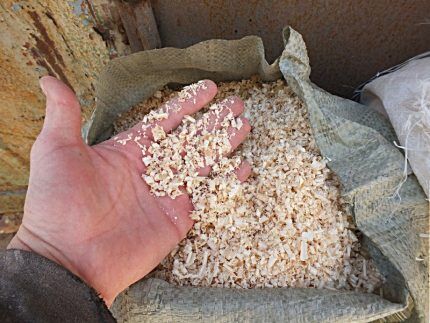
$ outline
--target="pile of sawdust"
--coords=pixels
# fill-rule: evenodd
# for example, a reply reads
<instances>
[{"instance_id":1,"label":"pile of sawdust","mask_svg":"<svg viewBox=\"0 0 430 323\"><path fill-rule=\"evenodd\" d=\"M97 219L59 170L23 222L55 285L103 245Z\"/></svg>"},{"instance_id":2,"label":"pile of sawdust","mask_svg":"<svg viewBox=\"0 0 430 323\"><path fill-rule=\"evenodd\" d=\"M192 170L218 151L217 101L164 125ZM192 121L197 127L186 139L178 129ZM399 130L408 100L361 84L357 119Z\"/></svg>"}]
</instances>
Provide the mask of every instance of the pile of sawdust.
<instances>
[{"instance_id":1,"label":"pile of sawdust","mask_svg":"<svg viewBox=\"0 0 430 323\"><path fill-rule=\"evenodd\" d=\"M260 287L306 287L362 290L372 292L380 285L382 279L371 260L366 260L359 252L359 245L351 220L347 218L339 193L339 185L334 175L326 166L326 161L320 156L312 134L305 107L283 81L262 84L256 77L246 81L220 83L216 100L224 99L230 95L239 95L245 101L245 114L252 126L252 132L233 156L225 157L225 153L230 150L228 127L240 129L242 122L229 113L220 122L223 126L215 132L204 131L208 120L187 117L173 134L166 134L160 126L152 129L154 142L149 149L151 155L143 160L147 168L143 176L155 195L176 197L181 193L180 188L185 186L192 199L195 209L191 216L196 222L188 235L162 263L157 271L157 275L177 285L210 286L247 288ZM155 93L153 97L135 107L119 118L114 126L117 132L127 129L143 119L160 117L154 109L174 95L174 91L167 89ZM243 159L252 165L253 174L247 182L241 184L233 173ZM210 177L199 176L198 169L207 165L213 166ZM214 104L208 110L218 114L225 107L221 104ZM181 94L190 92L192 86Z\"/></svg>"}]
</instances>

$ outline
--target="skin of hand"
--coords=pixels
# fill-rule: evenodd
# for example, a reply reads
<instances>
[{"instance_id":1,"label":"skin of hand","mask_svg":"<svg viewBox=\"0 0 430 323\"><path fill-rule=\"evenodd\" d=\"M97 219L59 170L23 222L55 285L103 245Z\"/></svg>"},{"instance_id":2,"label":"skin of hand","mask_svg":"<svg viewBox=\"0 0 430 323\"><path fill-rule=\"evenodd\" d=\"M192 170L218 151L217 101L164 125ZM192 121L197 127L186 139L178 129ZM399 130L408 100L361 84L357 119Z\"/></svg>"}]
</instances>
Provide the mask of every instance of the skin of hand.
<instances>
[{"instance_id":1,"label":"skin of hand","mask_svg":"<svg viewBox=\"0 0 430 323\"><path fill-rule=\"evenodd\" d=\"M154 196L141 176L144 171L141 149L133 142L122 145L111 139L94 146L87 146L81 137L81 121L80 106L74 92L54 77L45 77L40 80L41 87L46 96L46 115L43 127L32 148L30 156L30 175L22 225L7 248L29 250L46 257L60 264L81 278L98 292L109 307L120 292L149 273L186 235L193 223L188 216L193 208L189 195L183 194L175 199ZM216 85L207 79L205 89L199 89L196 94L182 102L177 98L171 99L182 107L180 111L171 113L167 119L158 122L168 133L179 125L184 115L196 112L213 99L217 91ZM247 120L242 118L244 125L231 139L232 148L237 147L251 129ZM237 97L228 102L236 117L243 112L243 102ZM237 171L238 178L243 181L250 175L250 164L243 163ZM142 123L119 135L124 138L129 133L134 133L142 127ZM140 140L143 145L150 145L150 139ZM202 169L201 174L207 174L210 169Z\"/></svg>"}]
</instances>

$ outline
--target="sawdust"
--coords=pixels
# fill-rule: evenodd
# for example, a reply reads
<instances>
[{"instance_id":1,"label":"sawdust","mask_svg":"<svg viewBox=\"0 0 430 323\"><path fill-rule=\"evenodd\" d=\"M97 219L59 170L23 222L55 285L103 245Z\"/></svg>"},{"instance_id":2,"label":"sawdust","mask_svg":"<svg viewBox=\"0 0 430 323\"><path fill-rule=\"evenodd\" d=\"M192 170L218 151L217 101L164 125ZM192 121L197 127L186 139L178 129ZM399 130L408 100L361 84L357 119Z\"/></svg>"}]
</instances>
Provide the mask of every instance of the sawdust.
<instances>
[{"instance_id":1,"label":"sawdust","mask_svg":"<svg viewBox=\"0 0 430 323\"><path fill-rule=\"evenodd\" d=\"M228 127L238 129L243 126L242 121L229 113L221 120L222 127L214 132L205 131L207 120L188 116L173 134L166 134L160 126L151 129L154 141L149 149L151 156L143 159L147 168L143 177L155 195L175 197L182 194L181 187L186 187L195 207L191 216L196 222L188 235L159 266L155 275L177 285L208 286L247 288L262 287L305 287L358 290L374 293L382 283L382 278L371 260L360 254L360 245L351 218L347 213L339 192L339 184L335 176L327 167L327 161L321 157L313 137L305 107L283 81L262 84L256 77L245 81L220 83L216 102L235 94L245 101L245 114L252 126L252 132L232 157L224 157L230 149ZM153 97L131 109L115 122L116 133L125 130L147 117L149 113L176 94L168 88L155 93ZM251 163L253 174L246 183L239 183L234 172L244 159ZM198 169L208 165L213 167L210 177L199 176ZM224 108L223 104L216 104L206 109L218 113ZM191 98L181 93L180 98Z\"/></svg>"}]
</instances>

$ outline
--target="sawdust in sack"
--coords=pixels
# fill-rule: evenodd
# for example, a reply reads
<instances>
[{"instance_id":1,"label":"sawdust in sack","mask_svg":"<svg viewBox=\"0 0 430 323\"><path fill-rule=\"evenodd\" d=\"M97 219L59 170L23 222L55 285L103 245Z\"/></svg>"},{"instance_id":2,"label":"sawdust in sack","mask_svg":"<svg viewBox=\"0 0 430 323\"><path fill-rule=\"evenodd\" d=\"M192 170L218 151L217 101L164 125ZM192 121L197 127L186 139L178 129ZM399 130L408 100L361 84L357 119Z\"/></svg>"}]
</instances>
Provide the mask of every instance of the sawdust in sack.
<instances>
[{"instance_id":1,"label":"sawdust in sack","mask_svg":"<svg viewBox=\"0 0 430 323\"><path fill-rule=\"evenodd\" d=\"M301 36L292 29L285 29L284 36L286 47L281 57L272 65L266 63L261 39L252 36L232 41L214 40L203 42L186 49L169 48L138 53L111 62L101 76L97 89L97 107L84 132L89 144L111 137L115 118L167 85L189 84L205 78L221 81L245 80L257 73L265 83L282 77L306 106L309 120L318 150L327 162L327 166L336 174L342 186L342 197L348 206L348 213L352 214L357 227L363 235L362 249L367 251L385 279L381 296L356 291L307 288L266 288L244 289L177 286L156 278L146 278L134 285L118 297L113 307L114 314L121 321L253 321L276 321L280 320L299 321L370 321L382 318L398 320L408 317L424 320L428 309L428 249L422 232L428 230L428 203L413 174L404 181L403 170L403 155L392 143L396 138L391 126L374 111L356 103L328 94L309 81L310 68L305 46ZM400 180L404 182L400 190L396 191Z\"/></svg>"},{"instance_id":2,"label":"sawdust in sack","mask_svg":"<svg viewBox=\"0 0 430 323\"><path fill-rule=\"evenodd\" d=\"M263 82L256 76L247 80L218 83L218 91L211 103L194 115L185 117L177 129L167 135L161 127L152 128L154 140L148 148L135 143L133 136L120 134L143 120L167 118L165 111L174 107L169 99L186 97L204 83L196 83L178 91L165 88L120 116L114 123L114 145L139 145L144 156L148 149L152 154L143 158L145 169L142 175L154 195L175 198L183 194L180 187L185 187L194 206L190 216L195 222L188 234L151 275L179 286L194 286L240 288L282 287L342 289L378 293L383 280L371 260L360 253L360 245L350 216L344 208L339 193L339 183L334 174L327 168L326 161L319 153L310 127L306 107L282 79L271 82ZM227 104L234 102L237 96L244 102L244 115L253 130L232 155L214 158L213 151L231 151L232 130L239 131L246 126L242 118L236 116ZM242 184L234 173L244 160L251 168L250 178ZM198 169L204 165L212 167L211 176L200 176ZM216 125L207 131L211 115ZM140 138L144 135L139 129L134 138Z\"/></svg>"}]
</instances>

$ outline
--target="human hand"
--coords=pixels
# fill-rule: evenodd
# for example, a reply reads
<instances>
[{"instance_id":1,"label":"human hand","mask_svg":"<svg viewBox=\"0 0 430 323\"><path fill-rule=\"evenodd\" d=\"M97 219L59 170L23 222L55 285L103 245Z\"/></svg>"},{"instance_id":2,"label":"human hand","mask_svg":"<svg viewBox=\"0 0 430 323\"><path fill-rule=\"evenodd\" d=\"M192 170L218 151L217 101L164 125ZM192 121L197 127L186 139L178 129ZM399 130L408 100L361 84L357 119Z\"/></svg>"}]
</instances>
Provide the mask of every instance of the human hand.
<instances>
[{"instance_id":1,"label":"human hand","mask_svg":"<svg viewBox=\"0 0 430 323\"><path fill-rule=\"evenodd\" d=\"M57 262L81 278L99 292L109 306L120 292L150 272L186 235L193 223L188 216L194 207L186 193L174 199L154 196L141 176L145 169L142 160L142 151L133 141L125 145L118 144L112 139L91 147L83 143L80 130L81 122L80 107L75 95L66 85L52 77L43 77L40 83L47 98L46 115L43 129L32 147L30 159L31 169L22 225L8 247L32 251ZM193 114L213 99L218 89L212 81L205 81L206 89L202 88L185 100L171 99L182 109L170 112L168 118L157 123L169 133L179 125L184 115ZM231 139L233 149L238 146L250 130L247 120L242 118L244 125ZM236 117L243 112L243 103L238 97L226 103ZM250 166L243 163L236 173L240 180L245 180L250 174ZM134 137L143 124L139 125L118 136L124 138L130 133ZM140 139L142 145L149 146L151 139ZM209 169L201 169L202 173L208 173Z\"/></svg>"}]
</instances>

